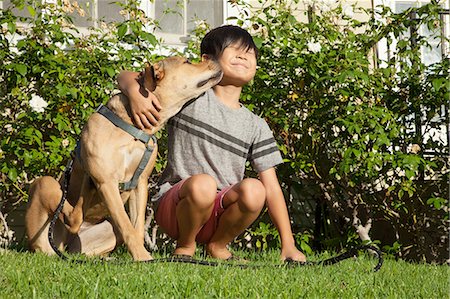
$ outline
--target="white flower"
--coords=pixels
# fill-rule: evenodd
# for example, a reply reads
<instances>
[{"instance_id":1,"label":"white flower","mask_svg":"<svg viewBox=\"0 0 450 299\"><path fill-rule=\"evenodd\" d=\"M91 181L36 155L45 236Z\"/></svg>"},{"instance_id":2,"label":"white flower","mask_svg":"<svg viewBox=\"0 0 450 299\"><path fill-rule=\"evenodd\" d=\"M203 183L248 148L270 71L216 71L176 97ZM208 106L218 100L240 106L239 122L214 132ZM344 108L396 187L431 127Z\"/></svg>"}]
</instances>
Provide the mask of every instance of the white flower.
<instances>
[{"instance_id":1,"label":"white flower","mask_svg":"<svg viewBox=\"0 0 450 299\"><path fill-rule=\"evenodd\" d=\"M205 20L196 20L194 23L196 28L202 29L204 30L208 29L208 25Z\"/></svg>"},{"instance_id":2,"label":"white flower","mask_svg":"<svg viewBox=\"0 0 450 299\"><path fill-rule=\"evenodd\" d=\"M48 105L48 103L41 97L35 94L33 94L31 99L29 102L29 104L33 111L40 113L44 112L44 110Z\"/></svg>"},{"instance_id":3,"label":"white flower","mask_svg":"<svg viewBox=\"0 0 450 299\"><path fill-rule=\"evenodd\" d=\"M12 125L10 124L6 124L4 127L8 133L13 131Z\"/></svg>"},{"instance_id":4,"label":"white flower","mask_svg":"<svg viewBox=\"0 0 450 299\"><path fill-rule=\"evenodd\" d=\"M68 139L64 139L63 141L62 139L62 145L65 149L69 144L70 143Z\"/></svg>"},{"instance_id":5,"label":"white flower","mask_svg":"<svg viewBox=\"0 0 450 299\"><path fill-rule=\"evenodd\" d=\"M313 53L317 53L320 52L322 47L321 46L319 42L308 42L307 45L309 51Z\"/></svg>"},{"instance_id":6,"label":"white flower","mask_svg":"<svg viewBox=\"0 0 450 299\"><path fill-rule=\"evenodd\" d=\"M420 145L416 144L410 144L407 149L408 154L409 153L416 154L421 151L421 149Z\"/></svg>"},{"instance_id":7,"label":"white flower","mask_svg":"<svg viewBox=\"0 0 450 299\"><path fill-rule=\"evenodd\" d=\"M340 128L334 125L332 127L333 135L334 137L338 137L339 134L341 130L340 129Z\"/></svg>"},{"instance_id":8,"label":"white flower","mask_svg":"<svg viewBox=\"0 0 450 299\"><path fill-rule=\"evenodd\" d=\"M3 113L0 114L4 117L5 117L9 116L11 113L11 109L10 108L6 108Z\"/></svg>"},{"instance_id":9,"label":"white flower","mask_svg":"<svg viewBox=\"0 0 450 299\"><path fill-rule=\"evenodd\" d=\"M121 47L125 50L133 50L134 48L134 46L130 44L122 42L120 42L119 45Z\"/></svg>"},{"instance_id":10,"label":"white flower","mask_svg":"<svg viewBox=\"0 0 450 299\"><path fill-rule=\"evenodd\" d=\"M342 12L343 16L350 18L353 18L354 14L354 11L352 6L350 5L346 5L342 7Z\"/></svg>"}]
</instances>

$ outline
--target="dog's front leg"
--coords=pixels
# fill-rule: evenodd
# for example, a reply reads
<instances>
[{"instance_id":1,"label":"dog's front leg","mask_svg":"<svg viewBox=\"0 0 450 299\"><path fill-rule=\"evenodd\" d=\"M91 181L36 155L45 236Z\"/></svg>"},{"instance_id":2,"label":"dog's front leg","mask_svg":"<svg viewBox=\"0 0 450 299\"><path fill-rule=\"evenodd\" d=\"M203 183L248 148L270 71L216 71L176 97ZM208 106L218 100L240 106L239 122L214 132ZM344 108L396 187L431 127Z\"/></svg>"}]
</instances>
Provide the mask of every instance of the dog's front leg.
<instances>
[{"instance_id":1,"label":"dog's front leg","mask_svg":"<svg viewBox=\"0 0 450 299\"><path fill-rule=\"evenodd\" d=\"M117 182L105 182L97 185L97 189L107 207L112 218L123 238L124 242L127 246L134 260L144 261L145 260L151 260L152 258L145 248L143 235L134 228L125 210L118 187Z\"/></svg>"},{"instance_id":2,"label":"dog's front leg","mask_svg":"<svg viewBox=\"0 0 450 299\"><path fill-rule=\"evenodd\" d=\"M67 222L69 226L69 231L73 234L78 233L83 221L83 206L87 203L89 203L94 193L94 189L90 187L90 177L84 173L82 180L80 194L79 198L76 204L70 212L68 208L63 210Z\"/></svg>"},{"instance_id":3,"label":"dog's front leg","mask_svg":"<svg viewBox=\"0 0 450 299\"><path fill-rule=\"evenodd\" d=\"M144 234L145 218L147 204L148 192L146 180L141 179L136 189L131 192L129 202L130 219L132 224L137 231L140 237L144 238Z\"/></svg>"}]
</instances>

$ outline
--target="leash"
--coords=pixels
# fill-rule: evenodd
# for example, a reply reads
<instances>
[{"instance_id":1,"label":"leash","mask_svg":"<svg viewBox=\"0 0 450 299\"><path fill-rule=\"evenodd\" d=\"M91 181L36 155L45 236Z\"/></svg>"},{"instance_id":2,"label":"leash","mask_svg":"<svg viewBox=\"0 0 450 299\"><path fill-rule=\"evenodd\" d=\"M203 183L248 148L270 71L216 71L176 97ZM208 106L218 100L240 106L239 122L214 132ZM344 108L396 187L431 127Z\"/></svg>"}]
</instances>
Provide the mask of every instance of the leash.
<instances>
[{"instance_id":1,"label":"leash","mask_svg":"<svg viewBox=\"0 0 450 299\"><path fill-rule=\"evenodd\" d=\"M305 262L295 261L289 258L284 261L285 262L284 266L292 267L315 266L327 266L336 264L344 260L358 256L358 252L361 250L364 250L373 252L378 260L376 265L373 269L373 273L379 271L382 266L383 262L382 254L380 250L374 246L370 245L362 245L357 247L352 248L343 253L325 260L319 261L309 261ZM213 266L215 267L220 265L237 267L245 269L246 268L258 268L274 266L278 266L279 265L271 264L262 265L256 264L237 263L225 262L227 261L219 262L212 261L193 259L195 258L175 257L170 257L168 258L164 258L154 259L149 261L145 261L145 263L159 263L164 262L169 263L186 263L198 265L209 266Z\"/></svg>"},{"instance_id":2,"label":"leash","mask_svg":"<svg viewBox=\"0 0 450 299\"><path fill-rule=\"evenodd\" d=\"M350 258L358 256L358 251L363 250L372 251L376 256L378 260L376 265L373 269L374 272L379 271L383 263L383 259L381 251L373 245L364 245L352 248L343 253L331 258L321 261L315 261L301 262L290 259L285 259L285 265L289 267L318 266L326 266L333 265ZM61 259L64 260L79 263L87 263L88 261L70 258L63 253L59 249L55 244L53 239L55 225L61 212L66 199L67 192L73 160L71 160L68 165L64 173L63 194L60 202L56 210L50 223L48 234L49 241L52 248ZM160 258L147 261L143 263L183 263L213 267L222 266L227 266L238 267L243 269L248 268L260 268L270 266L276 266L272 264L264 265L223 262L209 261L183 257L170 257L166 258ZM103 262L111 263L111 261L101 260ZM115 262L114 264L125 264L120 262L119 263Z\"/></svg>"},{"instance_id":3,"label":"leash","mask_svg":"<svg viewBox=\"0 0 450 299\"><path fill-rule=\"evenodd\" d=\"M60 202L57 207L54 213L50 223L48 233L48 237L50 245L57 255L64 260L68 259L59 249L56 245L54 241L54 228L65 203L67 197L67 193L71 174L73 165L73 158L68 163L65 169L62 189L62 194Z\"/></svg>"},{"instance_id":4,"label":"leash","mask_svg":"<svg viewBox=\"0 0 450 299\"><path fill-rule=\"evenodd\" d=\"M375 254L378 261L376 265L373 269L374 272L377 272L382 267L383 261L382 252L376 247L372 245L362 245L352 248L348 249L347 251L334 257L325 260L319 261L298 262L291 259L286 259L287 264L293 266L297 265L306 266L314 266L321 265L325 266L332 265L336 264L342 261L353 257L357 257L360 250L365 250L371 252Z\"/></svg>"}]
</instances>

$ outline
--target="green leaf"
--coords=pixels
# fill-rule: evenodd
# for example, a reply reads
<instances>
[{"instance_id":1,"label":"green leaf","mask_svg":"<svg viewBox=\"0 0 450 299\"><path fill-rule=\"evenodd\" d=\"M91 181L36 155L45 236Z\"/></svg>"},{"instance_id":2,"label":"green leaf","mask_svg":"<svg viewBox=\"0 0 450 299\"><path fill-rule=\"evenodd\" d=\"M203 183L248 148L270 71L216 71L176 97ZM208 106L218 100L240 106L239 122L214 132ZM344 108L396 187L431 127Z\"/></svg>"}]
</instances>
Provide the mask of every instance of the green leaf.
<instances>
[{"instance_id":1,"label":"green leaf","mask_svg":"<svg viewBox=\"0 0 450 299\"><path fill-rule=\"evenodd\" d=\"M10 168L8 171L8 178L14 182L17 180L17 169L15 168Z\"/></svg>"},{"instance_id":2,"label":"green leaf","mask_svg":"<svg viewBox=\"0 0 450 299\"><path fill-rule=\"evenodd\" d=\"M259 37L254 37L253 39L255 44L257 48L261 48L263 41L263 39Z\"/></svg>"},{"instance_id":3,"label":"green leaf","mask_svg":"<svg viewBox=\"0 0 450 299\"><path fill-rule=\"evenodd\" d=\"M15 69L20 75L25 76L27 73L27 66L23 64L15 64L14 67Z\"/></svg>"},{"instance_id":4,"label":"green leaf","mask_svg":"<svg viewBox=\"0 0 450 299\"><path fill-rule=\"evenodd\" d=\"M438 90L442 87L440 86L445 86L445 82L446 80L442 78L437 78L432 80L432 85L435 90L436 91L440 91Z\"/></svg>"},{"instance_id":5,"label":"green leaf","mask_svg":"<svg viewBox=\"0 0 450 299\"><path fill-rule=\"evenodd\" d=\"M14 22L8 22L8 32L11 34L15 33L16 27L16 23Z\"/></svg>"},{"instance_id":6,"label":"green leaf","mask_svg":"<svg viewBox=\"0 0 450 299\"><path fill-rule=\"evenodd\" d=\"M36 14L36 12L34 8L32 6L28 5L27 8L27 9L31 16L32 17L34 18Z\"/></svg>"},{"instance_id":7,"label":"green leaf","mask_svg":"<svg viewBox=\"0 0 450 299\"><path fill-rule=\"evenodd\" d=\"M119 38L123 38L126 33L127 33L128 27L126 23L123 23L119 25L118 30L118 36Z\"/></svg>"},{"instance_id":8,"label":"green leaf","mask_svg":"<svg viewBox=\"0 0 450 299\"><path fill-rule=\"evenodd\" d=\"M106 71L110 77L114 78L116 75L115 70L112 68L106 68Z\"/></svg>"},{"instance_id":9,"label":"green leaf","mask_svg":"<svg viewBox=\"0 0 450 299\"><path fill-rule=\"evenodd\" d=\"M143 38L149 42L150 42L150 44L154 46L157 45L158 42L155 36L155 35L152 34L148 32L142 32L141 35Z\"/></svg>"}]
</instances>

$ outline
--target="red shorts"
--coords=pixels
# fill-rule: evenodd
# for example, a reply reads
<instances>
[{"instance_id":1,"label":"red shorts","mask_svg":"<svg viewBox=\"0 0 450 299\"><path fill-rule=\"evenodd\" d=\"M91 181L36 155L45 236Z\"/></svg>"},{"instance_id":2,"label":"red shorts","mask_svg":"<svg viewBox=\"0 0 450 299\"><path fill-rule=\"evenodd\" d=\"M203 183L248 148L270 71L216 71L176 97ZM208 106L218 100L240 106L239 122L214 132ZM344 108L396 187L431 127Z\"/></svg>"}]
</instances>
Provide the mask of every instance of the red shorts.
<instances>
[{"instance_id":1,"label":"red shorts","mask_svg":"<svg viewBox=\"0 0 450 299\"><path fill-rule=\"evenodd\" d=\"M176 207L180 199L179 196L179 192L185 180L182 180L176 184L163 195L159 201L158 207L156 212L155 219L157 223L164 231L167 234L174 239L178 239L178 233L179 235L176 213ZM233 186L229 186L219 191L216 196L213 210L210 217L200 230L196 237L196 241L199 243L206 244L209 242L216 230L220 216L223 214L224 210L222 202L224 196Z\"/></svg>"}]
</instances>

